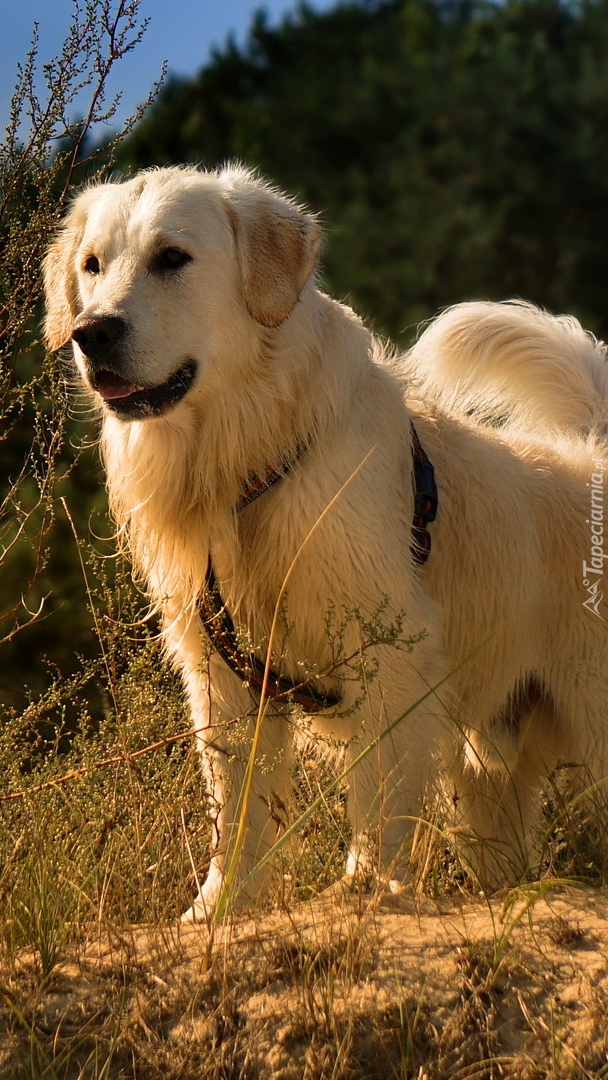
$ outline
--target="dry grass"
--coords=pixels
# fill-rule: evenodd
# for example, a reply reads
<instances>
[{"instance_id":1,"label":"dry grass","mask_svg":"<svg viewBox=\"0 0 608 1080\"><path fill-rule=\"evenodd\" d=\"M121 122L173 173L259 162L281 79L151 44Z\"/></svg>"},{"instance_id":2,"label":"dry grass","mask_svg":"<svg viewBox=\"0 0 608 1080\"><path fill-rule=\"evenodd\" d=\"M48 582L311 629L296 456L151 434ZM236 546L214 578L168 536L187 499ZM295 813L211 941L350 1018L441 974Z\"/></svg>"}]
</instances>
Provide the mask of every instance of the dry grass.
<instances>
[{"instance_id":1,"label":"dry grass","mask_svg":"<svg viewBox=\"0 0 608 1080\"><path fill-rule=\"evenodd\" d=\"M292 911L225 921L212 944L204 927L131 928L130 934L103 934L69 950L43 980L31 952L25 950L2 970L0 1068L2 1077L135 1077L203 1080L330 1080L436 1080L511 1077L520 1080L597 1078L608 1075L605 1015L608 978L605 943L608 902L603 895L574 889L521 898L527 917L515 920L501 961L496 964L495 933L504 909L499 902L402 911L373 900L353 897L305 902ZM577 923L576 941L553 933L556 922L562 927Z\"/></svg>"},{"instance_id":2,"label":"dry grass","mask_svg":"<svg viewBox=\"0 0 608 1080\"><path fill-rule=\"evenodd\" d=\"M606 1010L608 1003L608 898L601 888L568 885L565 876L523 885L500 900L479 895L454 857L436 819L418 830L415 855L416 881L409 898L321 891L337 877L347 840L341 791L323 800L277 861L276 886L269 903L238 917L228 915L214 927L182 927L177 918L196 890L191 861L204 873L208 830L198 765L189 740L173 737L188 731L178 686L161 665L154 641L142 642L113 688L113 703L102 725L85 725L69 746L47 732L43 753L34 756L26 717L16 718L2 731L4 795L27 783L33 794L0 802L3 826L0 836L0 1075L7 1080L119 1080L144 1077L148 1080L487 1080L573 1080L608 1077ZM603 830L591 827L602 809L570 801L561 776L547 803L546 866L598 882L604 874ZM333 778L328 765L303 756L297 774L300 805L306 807ZM139 753L154 742L155 752Z\"/></svg>"}]
</instances>

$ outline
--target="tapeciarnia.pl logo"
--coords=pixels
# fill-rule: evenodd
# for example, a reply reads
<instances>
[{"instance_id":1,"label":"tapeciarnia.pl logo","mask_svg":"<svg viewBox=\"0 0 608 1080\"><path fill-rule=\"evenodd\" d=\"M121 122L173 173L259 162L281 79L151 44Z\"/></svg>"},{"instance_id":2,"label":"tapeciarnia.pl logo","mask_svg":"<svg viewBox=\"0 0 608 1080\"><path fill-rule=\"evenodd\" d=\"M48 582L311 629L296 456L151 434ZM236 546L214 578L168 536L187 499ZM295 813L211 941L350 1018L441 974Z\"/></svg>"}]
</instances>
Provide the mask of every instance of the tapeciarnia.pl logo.
<instances>
[{"instance_id":1,"label":"tapeciarnia.pl logo","mask_svg":"<svg viewBox=\"0 0 608 1080\"><path fill-rule=\"evenodd\" d=\"M585 520L590 527L590 563L583 559L583 585L589 595L583 602L583 606L600 618L604 619L599 610L599 606L603 598L603 588L604 560L608 558L608 553L604 553L604 538L603 534L604 512L604 477L605 463L600 460L593 460L594 471L591 475L590 482L586 486L590 488L591 503L590 518Z\"/></svg>"}]
</instances>

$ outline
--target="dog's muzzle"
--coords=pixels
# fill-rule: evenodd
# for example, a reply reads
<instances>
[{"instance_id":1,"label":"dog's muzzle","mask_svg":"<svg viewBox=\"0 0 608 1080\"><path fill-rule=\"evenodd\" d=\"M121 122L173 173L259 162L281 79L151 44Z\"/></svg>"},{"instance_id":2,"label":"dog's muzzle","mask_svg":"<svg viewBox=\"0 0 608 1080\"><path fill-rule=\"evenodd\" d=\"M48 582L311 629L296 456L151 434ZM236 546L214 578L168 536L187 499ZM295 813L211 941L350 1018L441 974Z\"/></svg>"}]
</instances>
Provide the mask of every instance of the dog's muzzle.
<instances>
[{"instance_id":1,"label":"dog's muzzle","mask_svg":"<svg viewBox=\"0 0 608 1080\"><path fill-rule=\"evenodd\" d=\"M76 320L72 338L85 357L85 367L87 378L92 388L100 395L107 407L120 418L126 421L160 416L183 398L192 386L196 373L196 361L188 359L161 384L152 385L138 384L130 379L125 371L124 355L128 328L126 323L121 317L105 315Z\"/></svg>"}]
</instances>

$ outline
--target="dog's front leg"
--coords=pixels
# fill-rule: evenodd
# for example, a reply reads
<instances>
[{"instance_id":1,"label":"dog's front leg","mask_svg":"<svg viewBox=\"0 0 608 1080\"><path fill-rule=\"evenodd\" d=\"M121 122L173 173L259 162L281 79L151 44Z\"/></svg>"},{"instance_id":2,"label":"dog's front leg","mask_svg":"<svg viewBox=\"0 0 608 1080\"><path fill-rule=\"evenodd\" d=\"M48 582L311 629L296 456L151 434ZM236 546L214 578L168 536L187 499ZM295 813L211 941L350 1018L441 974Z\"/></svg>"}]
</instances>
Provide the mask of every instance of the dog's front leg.
<instances>
[{"instance_id":1,"label":"dog's front leg","mask_svg":"<svg viewBox=\"0 0 608 1080\"><path fill-rule=\"evenodd\" d=\"M270 706L260 715L256 700L234 674L228 670L220 658L210 660L211 685L200 688L199 692L188 686L196 734L202 756L203 769L207 785L213 834L211 861L207 875L192 906L183 917L184 921L207 919L224 899L239 903L253 902L267 882L269 866L258 866L277 838L278 831L287 825L287 810L290 792L290 762L286 719ZM246 780L257 724L259 728L251 786Z\"/></svg>"},{"instance_id":2,"label":"dog's front leg","mask_svg":"<svg viewBox=\"0 0 608 1080\"><path fill-rule=\"evenodd\" d=\"M353 767L349 779L348 811L351 828L351 842L346 867L345 883L367 886L374 882L391 884L391 891L408 881L412 838L423 811L424 802L434 770L434 760L445 722L444 705L432 694L422 701L435 679L424 677L411 665L404 665L405 671L390 663L394 658L390 654L384 659L383 683L379 680L368 687L365 701L358 715L352 718L356 736L349 745L348 756ZM422 665L424 658L422 645L418 653Z\"/></svg>"}]
</instances>

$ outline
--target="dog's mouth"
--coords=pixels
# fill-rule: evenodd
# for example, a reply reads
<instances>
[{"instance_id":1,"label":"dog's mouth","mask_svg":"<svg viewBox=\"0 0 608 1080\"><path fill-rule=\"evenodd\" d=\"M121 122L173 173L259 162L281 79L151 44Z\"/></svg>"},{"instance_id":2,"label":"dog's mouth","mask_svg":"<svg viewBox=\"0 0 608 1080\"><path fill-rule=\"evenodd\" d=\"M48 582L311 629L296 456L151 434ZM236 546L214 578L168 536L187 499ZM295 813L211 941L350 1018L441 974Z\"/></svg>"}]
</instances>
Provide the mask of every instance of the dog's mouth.
<instances>
[{"instance_id":1,"label":"dog's mouth","mask_svg":"<svg viewBox=\"0 0 608 1080\"><path fill-rule=\"evenodd\" d=\"M162 384L149 387L140 387L109 369L100 369L90 375L91 384L109 408L122 419L128 420L159 416L183 398L192 386L196 373L196 361L188 360Z\"/></svg>"}]
</instances>

